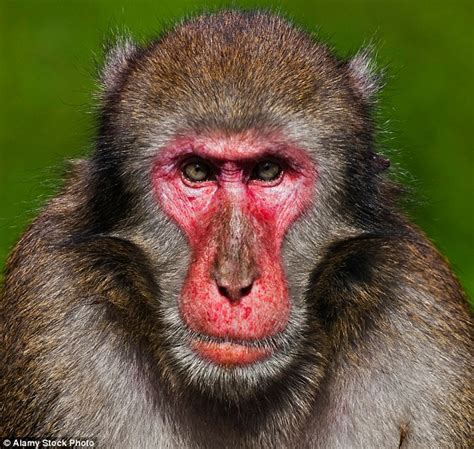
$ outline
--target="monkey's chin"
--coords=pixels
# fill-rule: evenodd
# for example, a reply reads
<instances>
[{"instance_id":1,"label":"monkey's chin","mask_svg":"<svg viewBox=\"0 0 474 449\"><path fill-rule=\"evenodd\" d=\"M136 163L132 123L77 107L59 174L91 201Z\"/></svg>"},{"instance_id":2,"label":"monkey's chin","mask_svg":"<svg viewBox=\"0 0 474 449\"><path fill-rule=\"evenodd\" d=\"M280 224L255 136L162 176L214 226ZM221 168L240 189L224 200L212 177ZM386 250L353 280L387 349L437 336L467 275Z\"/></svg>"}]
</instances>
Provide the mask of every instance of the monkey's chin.
<instances>
[{"instance_id":1,"label":"monkey's chin","mask_svg":"<svg viewBox=\"0 0 474 449\"><path fill-rule=\"evenodd\" d=\"M208 361L219 365L228 367L237 366L249 365L266 359L272 355L270 348L266 348L247 346L237 343L227 341L225 342L206 342L198 340L194 340L191 344L192 349L202 358Z\"/></svg>"}]
</instances>

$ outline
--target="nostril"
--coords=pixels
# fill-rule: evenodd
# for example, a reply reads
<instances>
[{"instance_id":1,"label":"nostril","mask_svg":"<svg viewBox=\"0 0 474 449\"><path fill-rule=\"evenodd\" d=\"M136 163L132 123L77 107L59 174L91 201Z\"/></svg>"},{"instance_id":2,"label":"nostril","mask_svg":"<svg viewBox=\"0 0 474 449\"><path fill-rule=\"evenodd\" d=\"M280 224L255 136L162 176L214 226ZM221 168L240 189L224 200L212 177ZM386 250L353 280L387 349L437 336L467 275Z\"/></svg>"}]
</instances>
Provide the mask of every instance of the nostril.
<instances>
[{"instance_id":1,"label":"nostril","mask_svg":"<svg viewBox=\"0 0 474 449\"><path fill-rule=\"evenodd\" d=\"M232 302L235 302L246 296L252 291L253 282L245 287L241 288L237 286L238 287L226 286L218 285L218 290L220 295L227 298Z\"/></svg>"},{"instance_id":2,"label":"nostril","mask_svg":"<svg viewBox=\"0 0 474 449\"><path fill-rule=\"evenodd\" d=\"M251 291L253 284L251 284L246 287L242 288L241 289L240 291L241 297L247 296Z\"/></svg>"},{"instance_id":3,"label":"nostril","mask_svg":"<svg viewBox=\"0 0 474 449\"><path fill-rule=\"evenodd\" d=\"M218 286L218 290L221 296L229 297L229 293L226 287L220 286Z\"/></svg>"}]
</instances>

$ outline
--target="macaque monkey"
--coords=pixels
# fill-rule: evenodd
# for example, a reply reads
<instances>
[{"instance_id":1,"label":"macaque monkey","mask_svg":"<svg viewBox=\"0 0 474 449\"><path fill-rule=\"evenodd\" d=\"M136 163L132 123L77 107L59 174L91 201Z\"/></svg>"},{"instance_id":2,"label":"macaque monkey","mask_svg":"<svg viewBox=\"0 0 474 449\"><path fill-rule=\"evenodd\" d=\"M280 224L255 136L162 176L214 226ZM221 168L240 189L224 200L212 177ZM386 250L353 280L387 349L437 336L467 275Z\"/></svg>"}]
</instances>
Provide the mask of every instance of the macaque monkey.
<instances>
[{"instance_id":1,"label":"macaque monkey","mask_svg":"<svg viewBox=\"0 0 474 449\"><path fill-rule=\"evenodd\" d=\"M225 449L399 449L471 448L472 398L472 328L464 293L441 255L400 210L397 203L400 190L388 177L388 161L376 151L372 113L379 80L365 51L348 60L337 58L326 46L281 18L267 13L230 11L200 16L180 24L144 47L125 39L109 50L102 73L97 140L91 158L74 162L61 193L49 202L20 240L7 262L2 300L1 435L6 436L91 437L99 448Z\"/></svg>"}]
</instances>

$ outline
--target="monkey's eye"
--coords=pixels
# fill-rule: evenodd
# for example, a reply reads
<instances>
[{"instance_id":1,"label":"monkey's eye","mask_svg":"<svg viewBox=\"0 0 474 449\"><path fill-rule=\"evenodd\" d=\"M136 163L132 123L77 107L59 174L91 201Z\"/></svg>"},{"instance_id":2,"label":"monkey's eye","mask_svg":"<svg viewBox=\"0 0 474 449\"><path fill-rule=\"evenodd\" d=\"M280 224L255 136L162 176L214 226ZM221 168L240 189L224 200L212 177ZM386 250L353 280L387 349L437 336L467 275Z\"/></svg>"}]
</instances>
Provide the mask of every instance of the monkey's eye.
<instances>
[{"instance_id":1,"label":"monkey's eye","mask_svg":"<svg viewBox=\"0 0 474 449\"><path fill-rule=\"evenodd\" d=\"M182 165L181 169L182 173L186 179L192 182L202 182L214 179L214 175L211 167L205 162L201 160L193 160L189 161Z\"/></svg>"},{"instance_id":2,"label":"monkey's eye","mask_svg":"<svg viewBox=\"0 0 474 449\"><path fill-rule=\"evenodd\" d=\"M281 175L283 170L281 166L277 163L271 160L265 160L258 163L254 168L250 179L255 179L267 182L276 181Z\"/></svg>"}]
</instances>

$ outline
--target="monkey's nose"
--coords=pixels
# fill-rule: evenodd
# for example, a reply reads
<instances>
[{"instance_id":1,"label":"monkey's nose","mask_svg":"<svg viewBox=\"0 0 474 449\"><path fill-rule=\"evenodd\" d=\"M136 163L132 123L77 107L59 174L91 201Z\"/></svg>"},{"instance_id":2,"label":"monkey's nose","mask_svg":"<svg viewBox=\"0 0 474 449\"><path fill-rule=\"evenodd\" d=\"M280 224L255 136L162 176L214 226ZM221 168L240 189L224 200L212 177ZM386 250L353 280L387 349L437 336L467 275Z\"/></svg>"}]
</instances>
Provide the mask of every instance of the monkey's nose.
<instances>
[{"instance_id":1,"label":"monkey's nose","mask_svg":"<svg viewBox=\"0 0 474 449\"><path fill-rule=\"evenodd\" d=\"M221 285L218 281L217 285L220 295L228 299L230 302L235 303L239 302L243 297L247 296L251 292L253 285L253 281L248 282L238 282L234 284L229 284Z\"/></svg>"}]
</instances>

